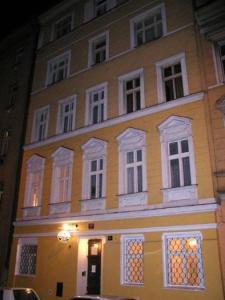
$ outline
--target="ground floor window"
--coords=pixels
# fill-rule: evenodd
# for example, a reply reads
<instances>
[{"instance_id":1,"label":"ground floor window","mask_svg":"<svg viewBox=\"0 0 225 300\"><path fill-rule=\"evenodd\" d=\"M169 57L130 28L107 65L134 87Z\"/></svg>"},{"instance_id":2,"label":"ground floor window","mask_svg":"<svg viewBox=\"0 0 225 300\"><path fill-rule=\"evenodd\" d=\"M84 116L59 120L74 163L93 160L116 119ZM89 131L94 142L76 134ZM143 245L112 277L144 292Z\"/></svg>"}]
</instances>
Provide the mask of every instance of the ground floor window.
<instances>
[{"instance_id":1,"label":"ground floor window","mask_svg":"<svg viewBox=\"0 0 225 300\"><path fill-rule=\"evenodd\" d=\"M122 236L121 239L121 244L122 248L121 255L122 253L121 275L121 280L122 284L126 285L143 285L144 283L144 248L143 250L144 242L144 238L141 234L136 236Z\"/></svg>"},{"instance_id":2,"label":"ground floor window","mask_svg":"<svg viewBox=\"0 0 225 300\"><path fill-rule=\"evenodd\" d=\"M19 275L35 275L36 269L37 246L37 243L36 239L21 239L18 244L17 259L16 270L16 274Z\"/></svg>"},{"instance_id":3,"label":"ground floor window","mask_svg":"<svg viewBox=\"0 0 225 300\"><path fill-rule=\"evenodd\" d=\"M169 234L164 234L163 238L164 242L164 257L165 279L165 285L173 287L183 287L204 288L204 278L202 260L202 237L200 233L189 233Z\"/></svg>"}]
</instances>

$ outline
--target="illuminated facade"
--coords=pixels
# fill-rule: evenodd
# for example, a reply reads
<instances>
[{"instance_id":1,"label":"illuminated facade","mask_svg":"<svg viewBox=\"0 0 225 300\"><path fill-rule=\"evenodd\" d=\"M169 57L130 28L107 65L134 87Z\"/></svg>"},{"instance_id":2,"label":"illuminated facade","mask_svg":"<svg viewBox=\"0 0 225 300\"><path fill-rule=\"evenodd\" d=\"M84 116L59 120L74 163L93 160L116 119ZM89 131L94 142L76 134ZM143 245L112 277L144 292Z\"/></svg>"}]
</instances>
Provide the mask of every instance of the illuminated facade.
<instances>
[{"instance_id":1,"label":"illuminated facade","mask_svg":"<svg viewBox=\"0 0 225 300\"><path fill-rule=\"evenodd\" d=\"M141 300L158 299L223 299L223 289L221 261L223 246L218 234L218 218L222 206L218 204L215 178L213 174L216 160L213 131L209 93L225 95L224 82L218 79L224 67L223 43L219 43L220 50L215 61L213 42L206 40L194 18L194 12L191 1L92 1L73 1L64 2L40 17L41 29L31 96L21 177L19 200L12 253L10 281L15 285L33 286L43 298L54 299L61 297L66 300L76 294L110 294L134 297ZM210 83L203 80L209 72L205 68L210 68ZM203 48L207 50L204 57L199 58ZM217 111L218 117L221 126L223 120Z\"/></svg>"}]
</instances>

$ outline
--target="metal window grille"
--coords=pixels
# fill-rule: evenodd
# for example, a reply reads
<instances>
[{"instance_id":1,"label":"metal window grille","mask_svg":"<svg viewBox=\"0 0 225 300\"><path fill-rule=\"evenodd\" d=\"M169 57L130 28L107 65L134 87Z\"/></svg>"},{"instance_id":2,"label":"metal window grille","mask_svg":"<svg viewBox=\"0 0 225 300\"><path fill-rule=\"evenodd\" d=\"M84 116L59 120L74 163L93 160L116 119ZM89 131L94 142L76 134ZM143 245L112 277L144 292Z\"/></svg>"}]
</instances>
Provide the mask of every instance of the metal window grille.
<instances>
[{"instance_id":1,"label":"metal window grille","mask_svg":"<svg viewBox=\"0 0 225 300\"><path fill-rule=\"evenodd\" d=\"M37 245L22 245L21 248L20 260L19 271L20 274L34 275L35 274L36 264L37 249Z\"/></svg>"},{"instance_id":2,"label":"metal window grille","mask_svg":"<svg viewBox=\"0 0 225 300\"><path fill-rule=\"evenodd\" d=\"M141 238L129 238L125 239L125 243L124 262L124 283L127 284L138 285L142 285L144 282L144 263L143 242L143 238L139 237Z\"/></svg>"},{"instance_id":3,"label":"metal window grille","mask_svg":"<svg viewBox=\"0 0 225 300\"><path fill-rule=\"evenodd\" d=\"M204 278L202 262L202 255L201 240L200 236L191 236L177 237L167 237L166 242L166 254L167 258L166 262L167 266L167 286L176 286L197 287L201 288L204 287Z\"/></svg>"}]
</instances>

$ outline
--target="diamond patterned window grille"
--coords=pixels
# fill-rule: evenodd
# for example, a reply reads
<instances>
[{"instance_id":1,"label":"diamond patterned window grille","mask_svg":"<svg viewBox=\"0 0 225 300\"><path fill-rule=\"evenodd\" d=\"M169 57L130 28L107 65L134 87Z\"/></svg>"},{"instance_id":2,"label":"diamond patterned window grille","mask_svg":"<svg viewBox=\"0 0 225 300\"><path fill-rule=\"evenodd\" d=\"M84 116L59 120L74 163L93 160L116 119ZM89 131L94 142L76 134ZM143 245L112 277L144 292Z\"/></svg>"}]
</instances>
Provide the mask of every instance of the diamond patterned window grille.
<instances>
[{"instance_id":1,"label":"diamond patterned window grille","mask_svg":"<svg viewBox=\"0 0 225 300\"><path fill-rule=\"evenodd\" d=\"M168 286L179 286L203 288L204 286L204 279L202 259L201 235L186 235L184 236L172 236L166 237L166 263L167 267L166 278Z\"/></svg>"},{"instance_id":2,"label":"diamond patterned window grille","mask_svg":"<svg viewBox=\"0 0 225 300\"><path fill-rule=\"evenodd\" d=\"M20 274L33 275L35 274L36 264L37 249L37 245L22 245L21 248L20 259L19 272Z\"/></svg>"},{"instance_id":3,"label":"diamond patterned window grille","mask_svg":"<svg viewBox=\"0 0 225 300\"><path fill-rule=\"evenodd\" d=\"M143 241L144 243L143 237L128 237L124 239L124 263L123 267L124 271L124 284L138 285L142 285L144 282L144 256Z\"/></svg>"}]
</instances>

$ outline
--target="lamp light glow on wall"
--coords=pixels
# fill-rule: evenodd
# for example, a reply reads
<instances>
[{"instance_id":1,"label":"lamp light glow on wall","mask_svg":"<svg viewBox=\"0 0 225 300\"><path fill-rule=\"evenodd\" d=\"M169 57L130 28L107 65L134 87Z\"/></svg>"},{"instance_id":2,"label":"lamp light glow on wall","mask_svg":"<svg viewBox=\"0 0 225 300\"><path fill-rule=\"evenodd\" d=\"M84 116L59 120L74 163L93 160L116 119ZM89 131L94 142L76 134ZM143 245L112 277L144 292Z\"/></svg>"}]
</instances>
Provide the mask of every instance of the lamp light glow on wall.
<instances>
[{"instance_id":1,"label":"lamp light glow on wall","mask_svg":"<svg viewBox=\"0 0 225 300\"><path fill-rule=\"evenodd\" d=\"M58 235L57 233L57 238L60 242L65 243L67 243L70 239L71 237L71 233L79 231L78 230L78 224L64 224L63 226L63 230L59 231Z\"/></svg>"}]
</instances>

